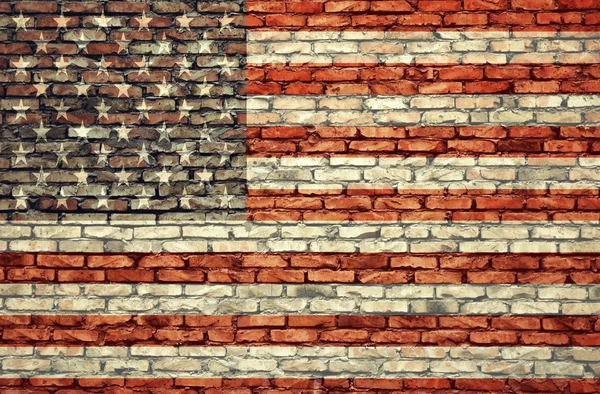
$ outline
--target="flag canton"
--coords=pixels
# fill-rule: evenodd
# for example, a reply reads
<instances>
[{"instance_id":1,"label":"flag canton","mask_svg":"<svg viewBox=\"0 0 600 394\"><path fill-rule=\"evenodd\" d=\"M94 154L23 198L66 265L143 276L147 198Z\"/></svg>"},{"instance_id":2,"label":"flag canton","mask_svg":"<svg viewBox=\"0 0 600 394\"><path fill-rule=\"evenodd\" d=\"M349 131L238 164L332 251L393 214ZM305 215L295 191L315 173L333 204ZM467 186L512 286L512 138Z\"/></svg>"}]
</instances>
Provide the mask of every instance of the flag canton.
<instances>
[{"instance_id":1,"label":"flag canton","mask_svg":"<svg viewBox=\"0 0 600 394\"><path fill-rule=\"evenodd\" d=\"M149 2L128 3L77 3L55 4L51 10L28 10L6 16L7 22L1 31L8 39L1 57L4 92L0 107L3 124L0 157L0 207L5 219L57 220L66 214L84 213L90 218L105 220L115 215L178 220L197 220L207 213L243 212L245 199L245 130L238 115L244 111L245 49L243 3L237 1L215 2Z\"/></svg>"}]
</instances>

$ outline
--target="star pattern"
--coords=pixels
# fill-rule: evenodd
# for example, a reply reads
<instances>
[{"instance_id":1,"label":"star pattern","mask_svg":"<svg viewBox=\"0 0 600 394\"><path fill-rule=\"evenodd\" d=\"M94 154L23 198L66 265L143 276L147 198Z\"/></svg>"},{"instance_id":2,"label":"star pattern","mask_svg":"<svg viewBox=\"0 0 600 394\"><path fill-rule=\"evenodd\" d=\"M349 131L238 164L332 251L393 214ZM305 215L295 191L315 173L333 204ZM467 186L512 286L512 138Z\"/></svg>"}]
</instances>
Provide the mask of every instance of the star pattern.
<instances>
[{"instance_id":1,"label":"star pattern","mask_svg":"<svg viewBox=\"0 0 600 394\"><path fill-rule=\"evenodd\" d=\"M216 16L217 23L208 27L196 22L204 15L194 11L184 12L174 17L170 29L162 26L163 17L143 12L129 16L134 30L121 25L120 16L106 15L104 3L101 13L88 16L84 23L81 15L63 14L45 15L47 26L39 27L37 14L25 16L21 13L6 19L14 31L40 30L29 33L32 52L8 56L8 69L28 93L7 98L6 112L11 111L11 116L4 117L8 127L22 127L18 134L23 140L12 141L8 150L14 166L29 168L30 182L12 188L15 210L28 209L44 193L27 195L25 185L46 190L55 189L53 210L72 210L77 199L72 199L68 185L77 186L78 194L100 181L99 195L83 197L93 199L92 208L100 210L112 210L123 194L113 194L116 187L142 188L142 193L131 198L131 209L149 210L164 197L157 188L177 186L180 209L191 210L195 200L211 194L219 198L223 208L229 208L231 199L214 175L216 171L224 171L231 167L231 152L220 152L220 164L212 161L210 166L203 165L215 154L211 145L222 141L223 128L218 121L231 118L230 109L222 110L219 105L206 104L205 100L213 98L222 86L237 86L232 77L239 67L232 54L224 54L225 38L216 38L220 32L236 29L237 15L226 13ZM146 34L153 31L153 40L144 42L153 46L153 50L141 53L133 51L134 46L145 41L137 39L137 34ZM91 49L103 34L106 42L115 43L112 52L98 53ZM193 51L180 50L191 43L174 38L172 31L185 36L198 32ZM213 57L210 68L200 62L205 55ZM161 58L172 58L170 67L161 66ZM214 119L198 125L193 119L197 114L199 119ZM61 51L64 42L74 48L69 51ZM110 172L114 177L99 176L99 171ZM47 144L45 150L37 150L37 143ZM194 185L202 185L202 192L198 192ZM64 174L70 174L70 181L64 180ZM169 75L154 76L167 70ZM175 102L174 106L165 105L168 101ZM62 42L62 35L71 37ZM226 192L220 199L220 189ZM82 160L87 155L92 161Z\"/></svg>"}]
</instances>

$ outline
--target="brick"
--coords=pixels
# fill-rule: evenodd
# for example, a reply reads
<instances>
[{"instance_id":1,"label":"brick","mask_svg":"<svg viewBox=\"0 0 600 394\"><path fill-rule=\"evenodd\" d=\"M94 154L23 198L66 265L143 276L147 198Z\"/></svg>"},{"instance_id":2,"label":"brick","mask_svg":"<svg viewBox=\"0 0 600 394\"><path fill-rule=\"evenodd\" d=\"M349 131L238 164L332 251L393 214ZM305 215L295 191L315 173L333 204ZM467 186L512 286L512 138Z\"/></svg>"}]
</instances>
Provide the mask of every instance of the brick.
<instances>
[{"instance_id":1,"label":"brick","mask_svg":"<svg viewBox=\"0 0 600 394\"><path fill-rule=\"evenodd\" d=\"M312 342L317 340L318 335L316 330L302 329L288 329L284 330L271 330L271 337L272 341L277 342Z\"/></svg>"},{"instance_id":2,"label":"brick","mask_svg":"<svg viewBox=\"0 0 600 394\"><path fill-rule=\"evenodd\" d=\"M59 255L37 255L37 265L41 267L83 267L85 257L80 255L72 255L63 254Z\"/></svg>"}]
</instances>

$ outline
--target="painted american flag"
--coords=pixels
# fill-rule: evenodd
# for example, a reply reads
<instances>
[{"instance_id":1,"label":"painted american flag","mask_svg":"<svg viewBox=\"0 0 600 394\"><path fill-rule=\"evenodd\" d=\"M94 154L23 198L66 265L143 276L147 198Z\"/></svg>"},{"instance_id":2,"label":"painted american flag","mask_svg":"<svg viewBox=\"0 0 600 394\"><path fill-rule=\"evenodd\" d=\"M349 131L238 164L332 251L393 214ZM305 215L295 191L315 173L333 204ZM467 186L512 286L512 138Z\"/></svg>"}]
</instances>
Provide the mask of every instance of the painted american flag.
<instances>
[{"instance_id":1,"label":"painted american flag","mask_svg":"<svg viewBox=\"0 0 600 394\"><path fill-rule=\"evenodd\" d=\"M0 221L0 393L189 393L222 394L394 392L445 393L600 392L600 354L600 192L600 3L596 0L342 0L72 1L0 1Z\"/></svg>"}]
</instances>

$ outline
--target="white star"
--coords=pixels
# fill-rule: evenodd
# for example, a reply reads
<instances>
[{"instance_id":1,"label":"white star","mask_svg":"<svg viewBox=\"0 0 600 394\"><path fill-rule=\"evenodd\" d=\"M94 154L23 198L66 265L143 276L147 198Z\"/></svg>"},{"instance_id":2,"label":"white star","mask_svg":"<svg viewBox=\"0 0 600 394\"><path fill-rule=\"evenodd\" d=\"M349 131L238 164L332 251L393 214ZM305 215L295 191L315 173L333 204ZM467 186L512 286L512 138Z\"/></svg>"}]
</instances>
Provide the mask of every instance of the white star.
<instances>
[{"instance_id":1,"label":"white star","mask_svg":"<svg viewBox=\"0 0 600 394\"><path fill-rule=\"evenodd\" d=\"M192 209L190 205L190 203L192 198L193 197L188 194L186 187L183 188L182 195L183 195L180 199L180 207L183 209Z\"/></svg>"},{"instance_id":2,"label":"white star","mask_svg":"<svg viewBox=\"0 0 600 394\"><path fill-rule=\"evenodd\" d=\"M220 115L220 121L227 120L230 122L231 122L234 120L229 112L221 112Z\"/></svg>"},{"instance_id":3,"label":"white star","mask_svg":"<svg viewBox=\"0 0 600 394\"><path fill-rule=\"evenodd\" d=\"M202 129L199 130L201 138L207 140L208 142L212 142L211 135L207 126L207 123L205 122Z\"/></svg>"},{"instance_id":4,"label":"white star","mask_svg":"<svg viewBox=\"0 0 600 394\"><path fill-rule=\"evenodd\" d=\"M36 45L36 53L44 52L47 53L47 45L49 42L49 40L45 40L41 31L39 40L35 40L34 42Z\"/></svg>"},{"instance_id":5,"label":"white star","mask_svg":"<svg viewBox=\"0 0 600 394\"><path fill-rule=\"evenodd\" d=\"M193 109L193 106L189 105L186 100L185 98L182 103L179 106L179 120L181 120L185 117L188 117L189 119L189 111Z\"/></svg>"},{"instance_id":6,"label":"white star","mask_svg":"<svg viewBox=\"0 0 600 394\"><path fill-rule=\"evenodd\" d=\"M18 191L17 192L13 192L13 196L16 197L16 202L15 209L27 209L28 205L27 195L23 192L22 187L19 187Z\"/></svg>"},{"instance_id":7,"label":"white star","mask_svg":"<svg viewBox=\"0 0 600 394\"><path fill-rule=\"evenodd\" d=\"M159 181L159 184L165 184L169 185L169 181L170 179L173 175L173 173L166 171L166 169L163 165L161 172L157 172L156 175Z\"/></svg>"},{"instance_id":8,"label":"white star","mask_svg":"<svg viewBox=\"0 0 600 394\"><path fill-rule=\"evenodd\" d=\"M104 55L103 55L99 63L97 63L98 68L97 72L97 76L98 76L102 74L106 74L108 77L108 72L107 68L111 66L112 64L112 62L105 60Z\"/></svg>"},{"instance_id":9,"label":"white star","mask_svg":"<svg viewBox=\"0 0 600 394\"><path fill-rule=\"evenodd\" d=\"M30 106L25 106L22 99L20 99L20 101L18 105L13 105L13 110L18 112L17 113L15 119L15 121L19 119L20 118L27 119L25 112L31 108Z\"/></svg>"},{"instance_id":10,"label":"white star","mask_svg":"<svg viewBox=\"0 0 600 394\"><path fill-rule=\"evenodd\" d=\"M87 91L91 85L89 84L85 84L82 82L78 83L80 84L73 85L76 87L77 91L77 97L79 97L81 95L87 97L88 95Z\"/></svg>"},{"instance_id":11,"label":"white star","mask_svg":"<svg viewBox=\"0 0 600 394\"><path fill-rule=\"evenodd\" d=\"M37 180L36 182L36 186L47 186L47 177L50 175L43 172L43 167L40 167L40 171L39 174L33 174L34 178L35 176Z\"/></svg>"},{"instance_id":12,"label":"white star","mask_svg":"<svg viewBox=\"0 0 600 394\"><path fill-rule=\"evenodd\" d=\"M113 152L111 151L113 150L107 149L105 144L101 144L100 151L100 153L98 153L97 165L108 164L108 154Z\"/></svg>"},{"instance_id":13,"label":"white star","mask_svg":"<svg viewBox=\"0 0 600 394\"><path fill-rule=\"evenodd\" d=\"M186 75L191 76L189 68L193 63L189 61L185 56L182 60L176 62L176 63L180 68L178 72L178 76L180 77L184 74L188 74Z\"/></svg>"},{"instance_id":14,"label":"white star","mask_svg":"<svg viewBox=\"0 0 600 394\"><path fill-rule=\"evenodd\" d=\"M146 148L145 144L143 142L142 147L137 153L139 157L138 160L138 164L139 164L143 162L150 164L150 158L149 153Z\"/></svg>"},{"instance_id":15,"label":"white star","mask_svg":"<svg viewBox=\"0 0 600 394\"><path fill-rule=\"evenodd\" d=\"M76 132L77 136L77 141L82 140L80 139L87 140L88 135L91 130L92 129L85 126L83 120L80 127L74 128L72 129Z\"/></svg>"},{"instance_id":16,"label":"white star","mask_svg":"<svg viewBox=\"0 0 600 394\"><path fill-rule=\"evenodd\" d=\"M211 90L214 85L209 85L208 86L206 77L205 76L203 83L200 87L200 95L205 95L209 97L211 97Z\"/></svg>"},{"instance_id":17,"label":"white star","mask_svg":"<svg viewBox=\"0 0 600 394\"><path fill-rule=\"evenodd\" d=\"M159 132L159 138L158 142L160 143L163 139L167 141L167 142L170 141L170 134L171 130L169 128L168 130L164 121L162 125L162 126L156 130Z\"/></svg>"},{"instance_id":18,"label":"white star","mask_svg":"<svg viewBox=\"0 0 600 394\"><path fill-rule=\"evenodd\" d=\"M21 142L19 145L19 149L15 151L12 152L16 154L16 158L14 164L14 165L18 165L20 163L24 163L22 164L27 165L27 160L26 155L32 151L28 151L24 150L23 145Z\"/></svg>"},{"instance_id":19,"label":"white star","mask_svg":"<svg viewBox=\"0 0 600 394\"><path fill-rule=\"evenodd\" d=\"M77 180L77 185L84 185L84 186L88 185L88 184L87 180L89 175L83 168L83 166L81 166L81 168L79 172L73 174L76 176Z\"/></svg>"},{"instance_id":20,"label":"white star","mask_svg":"<svg viewBox=\"0 0 600 394\"><path fill-rule=\"evenodd\" d=\"M70 65L70 60L65 60L63 55L61 55L59 59L55 60L55 65L59 70L56 72L59 74L63 73L67 76L67 72L66 68Z\"/></svg>"},{"instance_id":21,"label":"white star","mask_svg":"<svg viewBox=\"0 0 600 394\"><path fill-rule=\"evenodd\" d=\"M143 99L141 104L136 107L136 108L139 112L139 119L141 120L145 118L149 120L149 118L148 111L152 109L150 106L148 106L145 100L146 99Z\"/></svg>"},{"instance_id":22,"label":"white star","mask_svg":"<svg viewBox=\"0 0 600 394\"><path fill-rule=\"evenodd\" d=\"M129 179L132 174L132 173L124 171L124 166L123 166L121 171L115 174L118 180L118 186L119 186L123 184L127 186L129 186Z\"/></svg>"},{"instance_id":23,"label":"white star","mask_svg":"<svg viewBox=\"0 0 600 394\"><path fill-rule=\"evenodd\" d=\"M111 108L111 107L106 105L104 101L104 99L103 98L100 105L95 107L95 109L99 112L98 116L98 120L99 119L103 117L107 119L108 119L108 112Z\"/></svg>"},{"instance_id":24,"label":"white star","mask_svg":"<svg viewBox=\"0 0 600 394\"><path fill-rule=\"evenodd\" d=\"M66 196L65 195L64 189L62 189L61 188L60 193L61 198L57 198L56 201L56 209L60 209L62 207L66 209L68 209L68 197Z\"/></svg>"},{"instance_id":25,"label":"white star","mask_svg":"<svg viewBox=\"0 0 600 394\"><path fill-rule=\"evenodd\" d=\"M180 163L183 164L190 164L190 157L194 152L193 148L189 149L186 143L180 145L180 149L176 151L179 154L180 158Z\"/></svg>"},{"instance_id":26,"label":"white star","mask_svg":"<svg viewBox=\"0 0 600 394\"><path fill-rule=\"evenodd\" d=\"M127 52L129 43L131 42L131 40L127 40L125 34L123 33L121 33L121 35L120 39L116 41L119 46L118 53L119 53L122 51Z\"/></svg>"},{"instance_id":27,"label":"white star","mask_svg":"<svg viewBox=\"0 0 600 394\"><path fill-rule=\"evenodd\" d=\"M76 43L78 46L79 51L84 50L82 49L86 48L84 52L87 53L87 45L93 40L88 39L85 35L83 31L80 31L80 35L76 42Z\"/></svg>"},{"instance_id":28,"label":"white star","mask_svg":"<svg viewBox=\"0 0 600 394\"><path fill-rule=\"evenodd\" d=\"M159 46L158 53L170 53L171 49L171 43L168 41L159 41Z\"/></svg>"},{"instance_id":29,"label":"white star","mask_svg":"<svg viewBox=\"0 0 600 394\"><path fill-rule=\"evenodd\" d=\"M69 153L70 152L65 152L64 145L65 144L61 143L58 151L54 152L57 156L57 166L60 162L64 162L67 166L68 164L68 162L67 157Z\"/></svg>"},{"instance_id":30,"label":"white star","mask_svg":"<svg viewBox=\"0 0 600 394\"><path fill-rule=\"evenodd\" d=\"M24 17L22 11L18 17L12 17L12 19L16 24L16 28L17 30L22 29L26 31L27 29L27 22L32 18L26 18Z\"/></svg>"},{"instance_id":31,"label":"white star","mask_svg":"<svg viewBox=\"0 0 600 394\"><path fill-rule=\"evenodd\" d=\"M225 55L219 65L221 66L220 74L228 74L230 77L232 72L231 70L231 66L232 68L235 64L235 61L231 60L231 63Z\"/></svg>"},{"instance_id":32,"label":"white star","mask_svg":"<svg viewBox=\"0 0 600 394\"><path fill-rule=\"evenodd\" d=\"M122 95L126 97L129 97L129 95L128 91L131 86L130 84L120 83L122 84L116 84L115 87L117 87L118 91L118 97L121 97Z\"/></svg>"},{"instance_id":33,"label":"white star","mask_svg":"<svg viewBox=\"0 0 600 394\"><path fill-rule=\"evenodd\" d=\"M170 92L171 84L166 83L164 76L161 84L156 84L156 86L159 90L159 91L158 95L162 97L165 96L170 97Z\"/></svg>"},{"instance_id":34,"label":"white star","mask_svg":"<svg viewBox=\"0 0 600 394\"><path fill-rule=\"evenodd\" d=\"M231 153L226 153L228 148L226 144L224 144L223 151L218 153L220 154L220 159L219 166L223 166L224 165L228 162L230 161Z\"/></svg>"},{"instance_id":35,"label":"white star","mask_svg":"<svg viewBox=\"0 0 600 394\"><path fill-rule=\"evenodd\" d=\"M138 71L138 76L142 74L150 75L149 74L149 73L147 61L145 56L142 56L142 59L139 61L134 61L134 63L136 66L136 67L140 68Z\"/></svg>"},{"instance_id":36,"label":"white star","mask_svg":"<svg viewBox=\"0 0 600 394\"><path fill-rule=\"evenodd\" d=\"M222 31L223 29L227 28L231 28L230 24L235 20L235 17L231 17L226 14L224 14L224 16L219 19L221 26L220 30Z\"/></svg>"},{"instance_id":37,"label":"white star","mask_svg":"<svg viewBox=\"0 0 600 394\"><path fill-rule=\"evenodd\" d=\"M97 25L98 26L103 28L107 28L111 22L112 18L113 17L106 17L104 13L104 11L103 10L100 17L94 17L94 21Z\"/></svg>"},{"instance_id":38,"label":"white star","mask_svg":"<svg viewBox=\"0 0 600 394\"><path fill-rule=\"evenodd\" d=\"M155 194L146 191L145 186L143 186L142 193L141 197L137 197L137 209L150 209L149 205L150 201L149 197L153 196Z\"/></svg>"},{"instance_id":39,"label":"white star","mask_svg":"<svg viewBox=\"0 0 600 394\"><path fill-rule=\"evenodd\" d=\"M204 166L204 168L202 172L196 172L195 174L195 178L203 182L208 183L211 181L213 177L213 173L207 171L206 166Z\"/></svg>"},{"instance_id":40,"label":"white star","mask_svg":"<svg viewBox=\"0 0 600 394\"><path fill-rule=\"evenodd\" d=\"M40 82L36 84L33 85L36 90L36 97L38 97L41 95L47 96L46 95L46 91L50 85L49 84L45 84L43 79L40 75Z\"/></svg>"},{"instance_id":41,"label":"white star","mask_svg":"<svg viewBox=\"0 0 600 394\"><path fill-rule=\"evenodd\" d=\"M36 134L36 142L42 139L46 141L47 141L47 137L46 136L50 128L45 128L43 124L43 121L40 121L40 124L38 128L34 128L32 129Z\"/></svg>"},{"instance_id":42,"label":"white star","mask_svg":"<svg viewBox=\"0 0 600 394\"><path fill-rule=\"evenodd\" d=\"M199 45L199 53L211 53L211 43L212 45L213 41L202 40L204 41L197 41L197 42Z\"/></svg>"},{"instance_id":43,"label":"white star","mask_svg":"<svg viewBox=\"0 0 600 394\"><path fill-rule=\"evenodd\" d=\"M144 10L141 19L140 17L134 18L138 21L139 25L139 29L137 30L147 29L148 31L149 27L149 22L150 24L153 18L151 17L146 16L145 12Z\"/></svg>"},{"instance_id":44,"label":"white star","mask_svg":"<svg viewBox=\"0 0 600 394\"><path fill-rule=\"evenodd\" d=\"M96 209L99 209L104 208L109 209L109 200L108 196L106 196L104 188L101 195L97 197L97 202Z\"/></svg>"},{"instance_id":45,"label":"white star","mask_svg":"<svg viewBox=\"0 0 600 394\"><path fill-rule=\"evenodd\" d=\"M63 118L66 120L68 120L68 116L67 111L72 107L68 106L65 106L63 101L61 98L60 104L59 106L55 106L53 107L57 112L57 120L61 118Z\"/></svg>"},{"instance_id":46,"label":"white star","mask_svg":"<svg viewBox=\"0 0 600 394\"><path fill-rule=\"evenodd\" d=\"M67 29L67 25L70 19L70 18L65 17L62 12L61 13L60 17L56 18L53 18L54 20L57 24L57 30L60 30L60 28L64 28Z\"/></svg>"},{"instance_id":47,"label":"white star","mask_svg":"<svg viewBox=\"0 0 600 394\"><path fill-rule=\"evenodd\" d=\"M190 23L195 19L193 18L189 18L185 13L180 17L175 18L176 22L179 26L181 31L182 30L190 30Z\"/></svg>"},{"instance_id":48,"label":"white star","mask_svg":"<svg viewBox=\"0 0 600 394\"><path fill-rule=\"evenodd\" d=\"M16 71L16 75L22 74L26 76L27 74L27 70L25 70L28 66L32 64L31 62L24 61L23 56L20 56L19 60L17 61L13 61L13 66L17 69Z\"/></svg>"},{"instance_id":49,"label":"white star","mask_svg":"<svg viewBox=\"0 0 600 394\"><path fill-rule=\"evenodd\" d=\"M225 187L222 195L220 201L220 208L229 208L231 207L230 204L233 199L236 196L231 196L228 194L227 187Z\"/></svg>"},{"instance_id":50,"label":"white star","mask_svg":"<svg viewBox=\"0 0 600 394\"><path fill-rule=\"evenodd\" d=\"M118 137L118 142L120 142L122 140L129 141L129 134L130 130L122 123L121 126L116 129Z\"/></svg>"}]
</instances>

